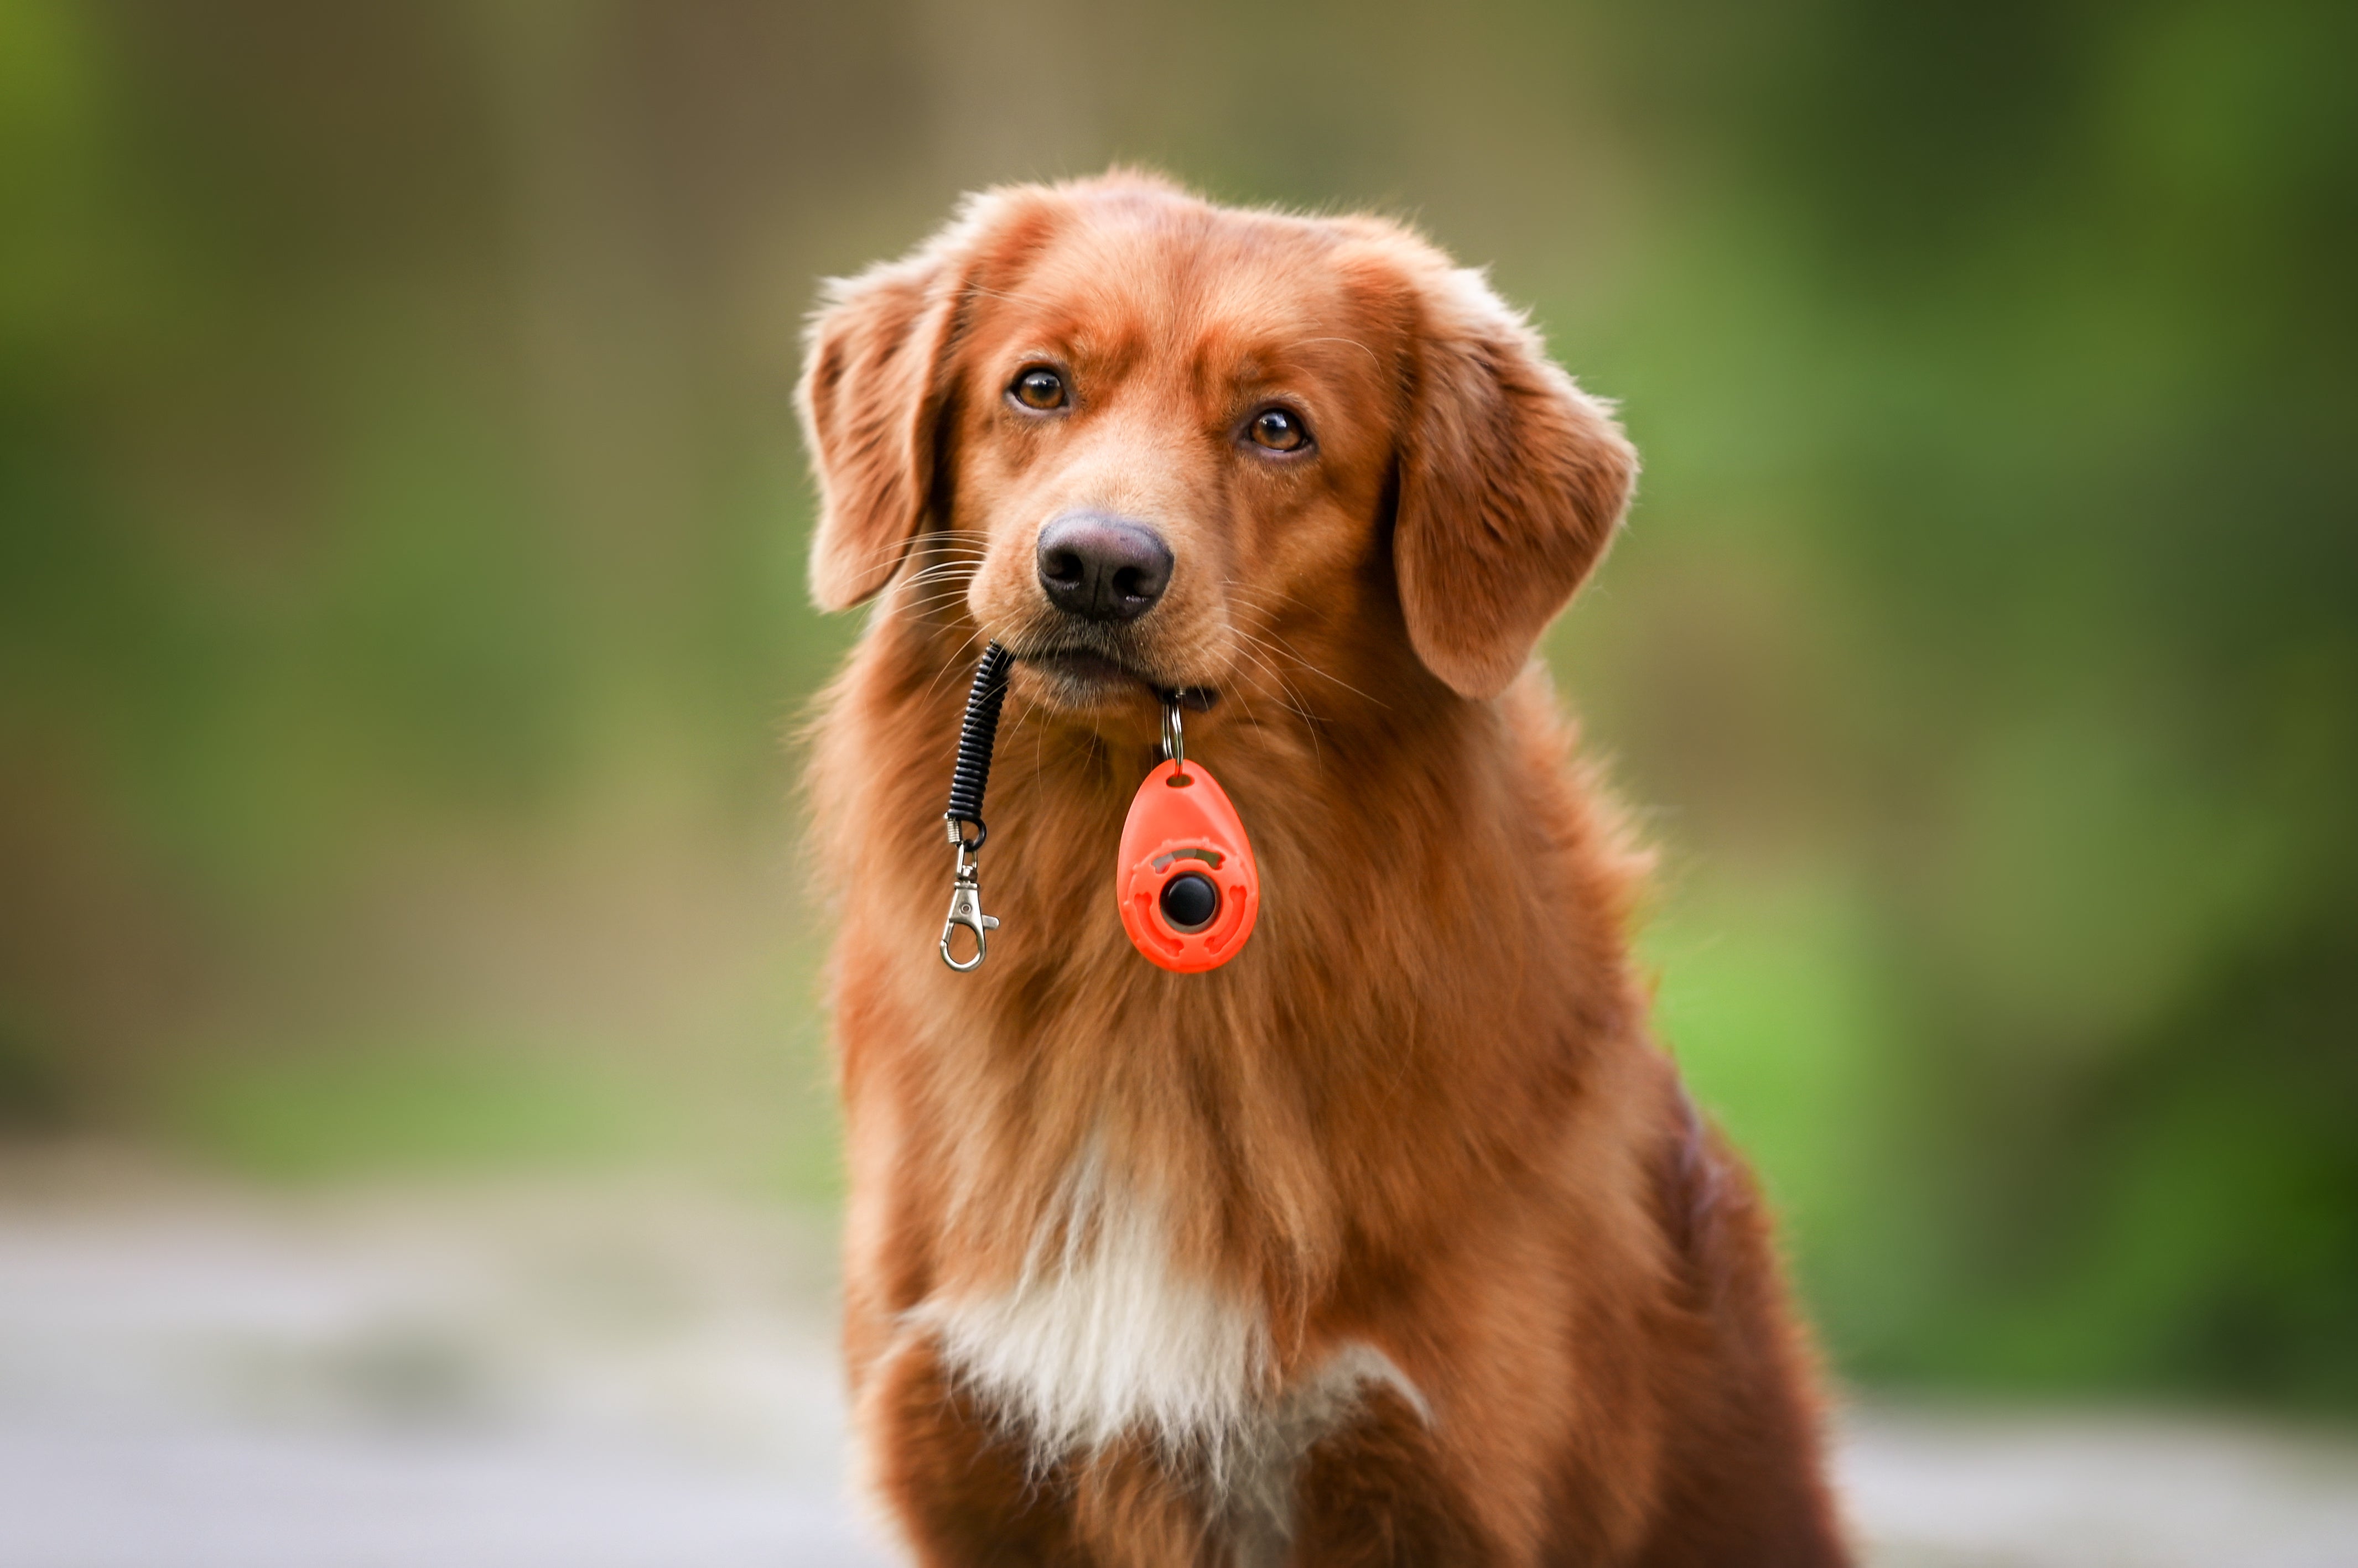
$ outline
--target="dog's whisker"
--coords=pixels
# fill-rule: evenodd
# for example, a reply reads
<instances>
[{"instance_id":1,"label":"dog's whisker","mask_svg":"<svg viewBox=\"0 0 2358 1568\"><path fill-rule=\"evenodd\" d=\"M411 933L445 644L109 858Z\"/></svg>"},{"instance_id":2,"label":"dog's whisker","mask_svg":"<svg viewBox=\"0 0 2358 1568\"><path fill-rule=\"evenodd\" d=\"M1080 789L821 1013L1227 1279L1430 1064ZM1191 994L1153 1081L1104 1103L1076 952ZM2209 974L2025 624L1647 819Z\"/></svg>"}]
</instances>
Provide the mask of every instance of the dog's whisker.
<instances>
[{"instance_id":1,"label":"dog's whisker","mask_svg":"<svg viewBox=\"0 0 2358 1568\"><path fill-rule=\"evenodd\" d=\"M985 632L979 625L964 638L928 683L924 693L924 699L930 701L943 678L962 666L966 653Z\"/></svg>"},{"instance_id":2,"label":"dog's whisker","mask_svg":"<svg viewBox=\"0 0 2358 1568\"><path fill-rule=\"evenodd\" d=\"M904 602L911 589L932 588L938 591L946 584L952 591L963 594L974 580L971 573L946 572L939 575L913 578L903 584L900 591Z\"/></svg>"},{"instance_id":3,"label":"dog's whisker","mask_svg":"<svg viewBox=\"0 0 2358 1568\"><path fill-rule=\"evenodd\" d=\"M1277 698L1278 705L1302 721L1302 726L1311 743L1314 763L1323 767L1323 746L1319 732L1324 721L1307 709L1304 699L1267 656L1259 651L1248 641L1239 650L1271 676L1284 694ZM1241 633L1249 639L1250 633Z\"/></svg>"},{"instance_id":4,"label":"dog's whisker","mask_svg":"<svg viewBox=\"0 0 2358 1568\"><path fill-rule=\"evenodd\" d=\"M957 613L963 603L962 599L953 597L937 603L907 607L901 618L913 624L931 626L941 630L946 630L956 623Z\"/></svg>"},{"instance_id":5,"label":"dog's whisker","mask_svg":"<svg viewBox=\"0 0 2358 1568\"><path fill-rule=\"evenodd\" d=\"M929 594L896 599L892 607L893 610L914 616L922 615L946 606L965 603L968 592L964 585L953 585Z\"/></svg>"},{"instance_id":6,"label":"dog's whisker","mask_svg":"<svg viewBox=\"0 0 2358 1568\"><path fill-rule=\"evenodd\" d=\"M1265 624L1261 629L1274 642L1263 642L1274 652L1279 652L1308 674L1314 675L1379 707L1390 706L1380 700L1335 675L1305 657L1271 624ZM1273 624L1276 615L1267 605L1256 602L1253 591L1246 585L1230 580L1227 585ZM1285 595L1284 601L1291 602L1292 595ZM1250 635L1244 628L1238 628L1240 632Z\"/></svg>"},{"instance_id":7,"label":"dog's whisker","mask_svg":"<svg viewBox=\"0 0 2358 1568\"><path fill-rule=\"evenodd\" d=\"M940 602L947 599L966 596L971 579L936 579L932 583L914 585L928 588L929 592L914 595L903 594L896 602L903 604Z\"/></svg>"},{"instance_id":8,"label":"dog's whisker","mask_svg":"<svg viewBox=\"0 0 2358 1568\"><path fill-rule=\"evenodd\" d=\"M1277 727L1265 719L1256 706L1251 693L1240 688L1236 693L1238 703L1243 710L1247 724L1255 729L1269 731ZM1278 705L1290 711L1287 704L1280 702Z\"/></svg>"},{"instance_id":9,"label":"dog's whisker","mask_svg":"<svg viewBox=\"0 0 2358 1568\"><path fill-rule=\"evenodd\" d=\"M936 531L887 542L851 553L848 558L852 564L870 564L881 560L963 551L979 556L987 552L988 542Z\"/></svg>"},{"instance_id":10,"label":"dog's whisker","mask_svg":"<svg viewBox=\"0 0 2358 1568\"><path fill-rule=\"evenodd\" d=\"M1269 637L1242 625L1232 628L1244 645L1260 650L1274 659L1285 658L1306 669L1308 665L1281 639L1273 641ZM1307 696L1289 682L1285 682L1290 692L1307 706ZM1272 673L1284 682L1283 675L1272 665Z\"/></svg>"},{"instance_id":11,"label":"dog's whisker","mask_svg":"<svg viewBox=\"0 0 2358 1568\"><path fill-rule=\"evenodd\" d=\"M924 588L934 590L936 595L944 590L963 594L974 580L971 573L946 572L939 575L914 578L901 585L900 592L904 600L911 589Z\"/></svg>"},{"instance_id":12,"label":"dog's whisker","mask_svg":"<svg viewBox=\"0 0 2358 1568\"><path fill-rule=\"evenodd\" d=\"M896 607L896 611L903 618L914 621L924 621L946 618L950 613L966 602L963 594L951 593L929 601Z\"/></svg>"},{"instance_id":13,"label":"dog's whisker","mask_svg":"<svg viewBox=\"0 0 2358 1568\"><path fill-rule=\"evenodd\" d=\"M1301 693L1293 690L1282 671L1264 651L1256 646L1257 639L1249 632L1238 628L1239 655L1265 674L1278 689L1275 697L1280 706L1314 728L1318 722L1300 701Z\"/></svg>"},{"instance_id":14,"label":"dog's whisker","mask_svg":"<svg viewBox=\"0 0 2358 1568\"><path fill-rule=\"evenodd\" d=\"M1240 651L1271 677L1291 701L1286 705L1307 722L1316 722L1307 710L1305 697L1286 677L1272 657L1274 650L1250 632L1238 628Z\"/></svg>"},{"instance_id":15,"label":"dog's whisker","mask_svg":"<svg viewBox=\"0 0 2358 1568\"><path fill-rule=\"evenodd\" d=\"M1380 369L1383 362L1376 351L1357 338L1336 335L1328 335L1296 338L1286 344L1287 349L1322 343L1337 343L1357 349Z\"/></svg>"},{"instance_id":16,"label":"dog's whisker","mask_svg":"<svg viewBox=\"0 0 2358 1568\"><path fill-rule=\"evenodd\" d=\"M1382 700L1349 683L1301 655L1282 634L1271 633L1284 653L1294 664L1306 672L1318 677L1379 707L1390 707Z\"/></svg>"},{"instance_id":17,"label":"dog's whisker","mask_svg":"<svg viewBox=\"0 0 2358 1568\"><path fill-rule=\"evenodd\" d=\"M946 552L927 557L928 564L922 570L930 571L949 567L978 568L984 557L979 555L969 555L960 553Z\"/></svg>"},{"instance_id":18,"label":"dog's whisker","mask_svg":"<svg viewBox=\"0 0 2358 1568\"><path fill-rule=\"evenodd\" d=\"M896 581L912 563L922 563L920 569L926 570L953 562L979 567L987 560L987 552L962 548L917 548L905 550L887 549L850 555L845 564L855 570L865 571L886 565L892 567L892 576Z\"/></svg>"},{"instance_id":19,"label":"dog's whisker","mask_svg":"<svg viewBox=\"0 0 2358 1568\"><path fill-rule=\"evenodd\" d=\"M905 592L910 589L945 583L970 584L978 576L978 569L957 563L946 563L902 579L896 585L899 591Z\"/></svg>"}]
</instances>

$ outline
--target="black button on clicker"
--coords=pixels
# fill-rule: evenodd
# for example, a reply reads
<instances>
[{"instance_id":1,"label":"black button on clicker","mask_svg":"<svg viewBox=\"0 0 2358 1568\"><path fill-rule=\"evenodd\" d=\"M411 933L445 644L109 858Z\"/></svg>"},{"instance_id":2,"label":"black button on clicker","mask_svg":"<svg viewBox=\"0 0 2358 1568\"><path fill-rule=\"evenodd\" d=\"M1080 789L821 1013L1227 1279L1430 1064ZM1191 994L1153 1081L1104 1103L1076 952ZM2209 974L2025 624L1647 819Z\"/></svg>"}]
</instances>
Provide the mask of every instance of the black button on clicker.
<instances>
[{"instance_id":1,"label":"black button on clicker","mask_svg":"<svg viewBox=\"0 0 2358 1568\"><path fill-rule=\"evenodd\" d=\"M1161 891L1160 903L1163 916L1175 930L1195 931L1212 922L1220 906L1217 889L1209 878L1198 873L1189 873L1172 878Z\"/></svg>"}]
</instances>

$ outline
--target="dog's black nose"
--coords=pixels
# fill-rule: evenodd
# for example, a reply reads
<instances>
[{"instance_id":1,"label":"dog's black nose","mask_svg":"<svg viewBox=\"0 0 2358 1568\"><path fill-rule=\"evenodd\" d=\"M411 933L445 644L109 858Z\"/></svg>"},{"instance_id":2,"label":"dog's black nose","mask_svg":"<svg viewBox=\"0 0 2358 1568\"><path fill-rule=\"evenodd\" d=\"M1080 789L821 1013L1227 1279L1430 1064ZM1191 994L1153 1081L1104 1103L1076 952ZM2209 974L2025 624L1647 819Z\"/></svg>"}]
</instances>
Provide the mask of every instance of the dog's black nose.
<instances>
[{"instance_id":1,"label":"dog's black nose","mask_svg":"<svg viewBox=\"0 0 2358 1568\"><path fill-rule=\"evenodd\" d=\"M1168 585L1174 564L1173 553L1157 533L1141 524L1098 513L1074 512L1055 518L1041 532L1036 551L1037 575L1050 601L1064 612L1095 621L1128 621L1143 614L1158 601Z\"/></svg>"}]
</instances>

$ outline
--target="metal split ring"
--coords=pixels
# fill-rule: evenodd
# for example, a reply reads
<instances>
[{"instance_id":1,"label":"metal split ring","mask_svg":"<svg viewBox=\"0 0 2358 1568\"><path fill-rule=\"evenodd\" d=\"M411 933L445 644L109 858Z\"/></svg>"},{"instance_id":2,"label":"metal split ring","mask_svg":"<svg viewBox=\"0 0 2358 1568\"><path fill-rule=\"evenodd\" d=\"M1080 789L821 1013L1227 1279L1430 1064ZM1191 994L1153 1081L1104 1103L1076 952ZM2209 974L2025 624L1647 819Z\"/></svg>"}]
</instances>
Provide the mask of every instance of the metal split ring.
<instances>
[{"instance_id":1,"label":"metal split ring","mask_svg":"<svg viewBox=\"0 0 2358 1568\"><path fill-rule=\"evenodd\" d=\"M1184 733L1179 695L1174 693L1163 698L1162 745L1165 757L1175 765L1174 771L1183 776L1184 771Z\"/></svg>"}]
</instances>

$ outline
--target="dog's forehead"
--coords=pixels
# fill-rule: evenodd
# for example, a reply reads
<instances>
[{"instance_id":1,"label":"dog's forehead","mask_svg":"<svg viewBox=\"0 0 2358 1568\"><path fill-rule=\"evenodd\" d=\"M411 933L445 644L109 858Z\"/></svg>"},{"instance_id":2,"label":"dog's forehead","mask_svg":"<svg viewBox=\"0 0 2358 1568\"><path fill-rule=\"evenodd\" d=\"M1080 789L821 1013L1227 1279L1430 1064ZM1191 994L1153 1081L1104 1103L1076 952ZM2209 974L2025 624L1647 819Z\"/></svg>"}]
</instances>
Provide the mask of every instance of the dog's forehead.
<instances>
[{"instance_id":1,"label":"dog's forehead","mask_svg":"<svg viewBox=\"0 0 2358 1568\"><path fill-rule=\"evenodd\" d=\"M986 291L984 306L997 338L1109 365L1132 365L1146 358L1189 360L1229 379L1251 379L1326 360L1339 332L1364 339L1366 328L1334 244L1311 223L1210 208L1148 209L1078 209L1049 237L1007 288Z\"/></svg>"}]
</instances>

